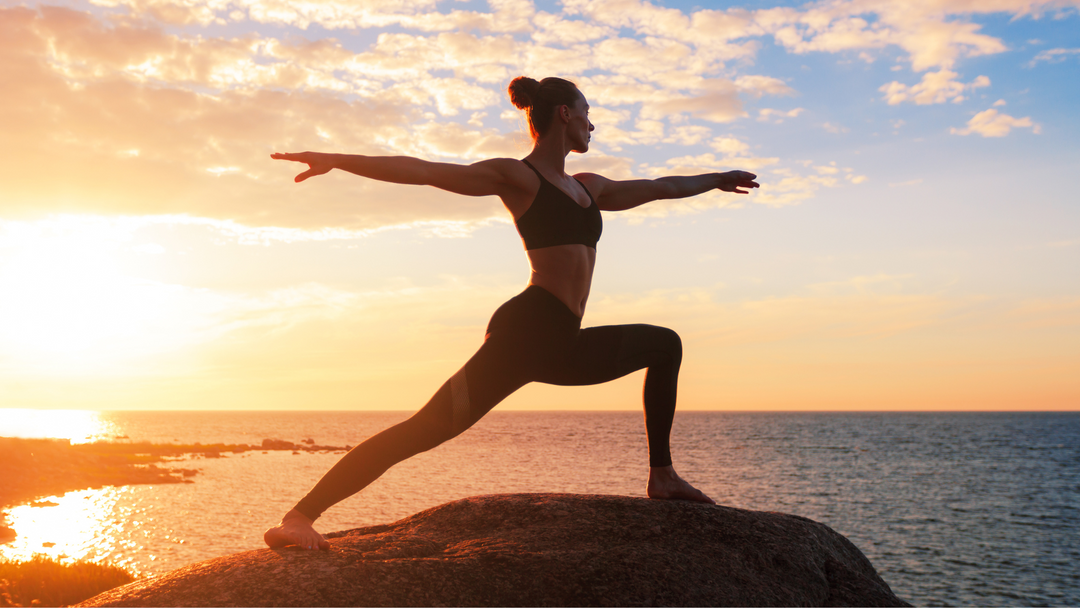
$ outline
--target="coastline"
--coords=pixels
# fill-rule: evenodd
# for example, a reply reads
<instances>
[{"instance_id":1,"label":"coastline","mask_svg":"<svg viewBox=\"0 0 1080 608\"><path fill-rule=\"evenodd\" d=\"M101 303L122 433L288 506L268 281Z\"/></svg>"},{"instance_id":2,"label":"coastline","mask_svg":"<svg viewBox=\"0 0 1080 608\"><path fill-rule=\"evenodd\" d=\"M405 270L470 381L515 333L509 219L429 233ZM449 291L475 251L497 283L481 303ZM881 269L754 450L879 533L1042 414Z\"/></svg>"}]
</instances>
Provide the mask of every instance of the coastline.
<instances>
[{"instance_id":1,"label":"coastline","mask_svg":"<svg viewBox=\"0 0 1080 608\"><path fill-rule=\"evenodd\" d=\"M309 439L300 444L277 439L264 439L260 445L238 444L159 444L147 442L109 441L75 444L65 439L0 437L0 477L5 481L0 486L0 544L13 540L18 532L7 525L5 509L24 503L45 507L53 505L40 499L78 490L124 485L194 483L193 477L199 473L198 469L166 466L162 464L195 458L221 458L250 451L337 452L348 450L350 446L319 446Z\"/></svg>"}]
</instances>

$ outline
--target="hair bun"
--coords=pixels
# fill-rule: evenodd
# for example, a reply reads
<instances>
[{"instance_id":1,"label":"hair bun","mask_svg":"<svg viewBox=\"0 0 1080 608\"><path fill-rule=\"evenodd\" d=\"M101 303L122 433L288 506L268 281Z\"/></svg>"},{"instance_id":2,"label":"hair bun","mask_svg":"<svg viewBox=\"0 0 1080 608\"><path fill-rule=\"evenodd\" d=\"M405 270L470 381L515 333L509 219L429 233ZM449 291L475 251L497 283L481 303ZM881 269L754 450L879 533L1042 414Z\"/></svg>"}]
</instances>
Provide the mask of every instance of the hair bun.
<instances>
[{"instance_id":1,"label":"hair bun","mask_svg":"<svg viewBox=\"0 0 1080 608\"><path fill-rule=\"evenodd\" d=\"M512 104L516 107L523 110L533 107L535 99L540 87L540 83L536 80L532 78L524 76L519 76L510 83L508 90Z\"/></svg>"}]
</instances>

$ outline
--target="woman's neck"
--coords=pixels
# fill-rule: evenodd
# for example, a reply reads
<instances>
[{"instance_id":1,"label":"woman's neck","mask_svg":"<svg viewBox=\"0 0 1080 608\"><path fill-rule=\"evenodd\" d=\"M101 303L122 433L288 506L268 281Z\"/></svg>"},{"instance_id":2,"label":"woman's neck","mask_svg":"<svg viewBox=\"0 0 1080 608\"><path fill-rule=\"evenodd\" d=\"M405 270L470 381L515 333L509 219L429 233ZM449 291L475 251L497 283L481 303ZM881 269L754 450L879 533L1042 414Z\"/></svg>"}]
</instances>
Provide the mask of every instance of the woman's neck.
<instances>
[{"instance_id":1,"label":"woman's neck","mask_svg":"<svg viewBox=\"0 0 1080 608\"><path fill-rule=\"evenodd\" d=\"M556 133L550 133L535 142L533 150L526 158L535 166L546 169L555 174L561 176L565 175L565 165L566 157L569 152L565 138Z\"/></svg>"}]
</instances>

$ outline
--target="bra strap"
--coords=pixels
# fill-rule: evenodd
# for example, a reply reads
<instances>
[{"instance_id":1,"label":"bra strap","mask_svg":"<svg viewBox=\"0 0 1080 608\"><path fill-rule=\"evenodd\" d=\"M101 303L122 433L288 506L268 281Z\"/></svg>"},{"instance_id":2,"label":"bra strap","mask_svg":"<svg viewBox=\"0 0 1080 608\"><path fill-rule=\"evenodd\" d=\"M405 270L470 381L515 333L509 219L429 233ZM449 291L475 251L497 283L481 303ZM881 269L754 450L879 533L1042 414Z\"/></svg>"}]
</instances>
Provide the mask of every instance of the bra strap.
<instances>
[{"instance_id":1,"label":"bra strap","mask_svg":"<svg viewBox=\"0 0 1080 608\"><path fill-rule=\"evenodd\" d=\"M541 181L543 183L549 183L544 176L528 161L522 158L522 162L527 166L534 171Z\"/></svg>"},{"instance_id":2,"label":"bra strap","mask_svg":"<svg viewBox=\"0 0 1080 608\"><path fill-rule=\"evenodd\" d=\"M590 202L595 204L595 200L588 188L584 184L583 182L575 177L574 179L580 184L582 188L586 193L590 200Z\"/></svg>"}]
</instances>

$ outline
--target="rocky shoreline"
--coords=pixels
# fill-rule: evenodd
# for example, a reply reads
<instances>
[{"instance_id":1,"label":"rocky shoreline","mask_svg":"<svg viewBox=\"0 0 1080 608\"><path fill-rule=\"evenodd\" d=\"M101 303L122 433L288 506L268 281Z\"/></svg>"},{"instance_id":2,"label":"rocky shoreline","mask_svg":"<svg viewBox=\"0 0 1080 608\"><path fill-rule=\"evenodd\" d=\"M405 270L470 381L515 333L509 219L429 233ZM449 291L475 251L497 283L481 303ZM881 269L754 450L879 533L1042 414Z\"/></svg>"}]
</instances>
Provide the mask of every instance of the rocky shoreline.
<instances>
[{"instance_id":1,"label":"rocky shoreline","mask_svg":"<svg viewBox=\"0 0 1080 608\"><path fill-rule=\"evenodd\" d=\"M104 487L143 484L192 483L199 469L163 466L164 463L195 458L218 458L251 451L290 451L296 454L307 452L346 452L352 446L322 446L309 439L296 443L279 439L265 439L259 445L237 444L158 444L146 442L112 441L73 444L68 440L0 437L0 509L78 490ZM4 514L0 510L0 544L15 539L16 532L6 525Z\"/></svg>"}]
</instances>

